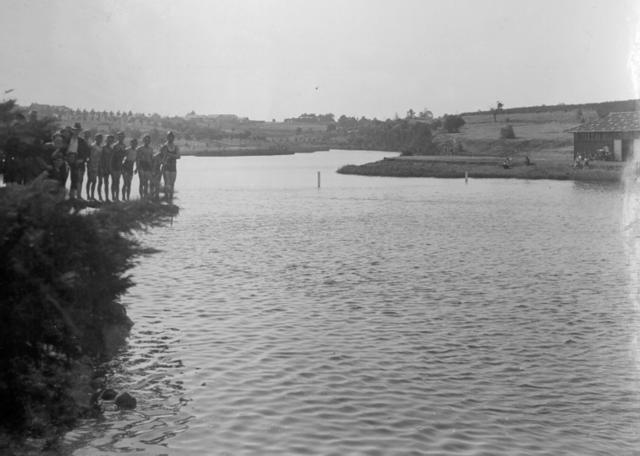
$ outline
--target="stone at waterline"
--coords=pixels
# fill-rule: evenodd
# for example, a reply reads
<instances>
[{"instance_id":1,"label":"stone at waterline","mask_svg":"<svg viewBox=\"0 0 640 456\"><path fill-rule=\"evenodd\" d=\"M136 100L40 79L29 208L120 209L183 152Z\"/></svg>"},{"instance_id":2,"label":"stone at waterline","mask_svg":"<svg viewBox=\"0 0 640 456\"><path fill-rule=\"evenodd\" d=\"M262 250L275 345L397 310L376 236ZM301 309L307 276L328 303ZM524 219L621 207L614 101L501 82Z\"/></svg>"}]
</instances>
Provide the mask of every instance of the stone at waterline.
<instances>
[{"instance_id":1,"label":"stone at waterline","mask_svg":"<svg viewBox=\"0 0 640 456\"><path fill-rule=\"evenodd\" d=\"M126 314L123 307L122 309L121 307L122 313L121 317L123 322L115 324L105 324L101 330L102 331L103 345L102 347L104 351L103 355L112 359L125 343L127 337L128 337L130 329L134 324Z\"/></svg>"},{"instance_id":2,"label":"stone at waterline","mask_svg":"<svg viewBox=\"0 0 640 456\"><path fill-rule=\"evenodd\" d=\"M104 377L95 377L91 380L90 385L91 387L97 390L104 388L104 387L106 383L106 378Z\"/></svg>"},{"instance_id":3,"label":"stone at waterline","mask_svg":"<svg viewBox=\"0 0 640 456\"><path fill-rule=\"evenodd\" d=\"M94 373L93 377L96 378L102 377L106 377L108 373L108 369L103 365L100 365L94 369Z\"/></svg>"},{"instance_id":4,"label":"stone at waterline","mask_svg":"<svg viewBox=\"0 0 640 456\"><path fill-rule=\"evenodd\" d=\"M70 382L68 390L69 395L79 409L85 411L90 409L92 405L91 398L93 391L90 385L90 381L92 372L90 361L85 357L72 363L70 371L73 374L69 376Z\"/></svg>"},{"instance_id":5,"label":"stone at waterline","mask_svg":"<svg viewBox=\"0 0 640 456\"><path fill-rule=\"evenodd\" d=\"M115 399L117 396L117 392L111 388L107 388L102 392L101 397L102 400L110 401Z\"/></svg>"},{"instance_id":6,"label":"stone at waterline","mask_svg":"<svg viewBox=\"0 0 640 456\"><path fill-rule=\"evenodd\" d=\"M132 409L136 408L137 402L135 398L126 392L121 392L115 399L115 403L119 408L124 409Z\"/></svg>"}]
</instances>

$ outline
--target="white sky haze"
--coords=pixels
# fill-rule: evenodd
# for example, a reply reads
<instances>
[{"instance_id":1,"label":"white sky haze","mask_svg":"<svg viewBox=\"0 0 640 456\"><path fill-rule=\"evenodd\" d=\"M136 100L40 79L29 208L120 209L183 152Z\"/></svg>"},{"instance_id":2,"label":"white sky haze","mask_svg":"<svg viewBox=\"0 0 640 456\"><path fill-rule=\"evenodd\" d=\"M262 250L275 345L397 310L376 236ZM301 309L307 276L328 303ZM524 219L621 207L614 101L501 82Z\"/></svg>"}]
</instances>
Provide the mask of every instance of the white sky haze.
<instances>
[{"instance_id":1,"label":"white sky haze","mask_svg":"<svg viewBox=\"0 0 640 456\"><path fill-rule=\"evenodd\" d=\"M194 109L197 113L232 113L257 119L293 117L305 112L342 114L383 118L429 107L436 115L489 108L499 99L508 107L543 104L590 102L636 98L630 63L638 24L637 1L558 0L528 1L501 0L433 1L324 0L320 2L296 0L94 0L3 0L0 18L0 94L9 89L22 105L33 101L79 108L182 115Z\"/></svg>"}]
</instances>

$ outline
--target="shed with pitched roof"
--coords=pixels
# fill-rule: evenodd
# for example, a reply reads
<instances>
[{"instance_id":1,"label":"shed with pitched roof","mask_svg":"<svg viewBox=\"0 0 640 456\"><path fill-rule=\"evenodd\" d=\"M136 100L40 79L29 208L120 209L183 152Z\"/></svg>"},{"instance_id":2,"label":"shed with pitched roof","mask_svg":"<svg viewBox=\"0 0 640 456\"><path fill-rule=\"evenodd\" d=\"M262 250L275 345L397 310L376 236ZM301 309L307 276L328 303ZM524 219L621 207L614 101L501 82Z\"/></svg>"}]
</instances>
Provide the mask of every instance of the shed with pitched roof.
<instances>
[{"instance_id":1,"label":"shed with pitched roof","mask_svg":"<svg viewBox=\"0 0 640 456\"><path fill-rule=\"evenodd\" d=\"M634 156L640 158L640 112L635 111L631 112L617 112L609 113L606 117L588 122L569 130L574 136L574 159L580 156L590 158L600 158L605 150L605 155L609 155L609 159L617 161L625 161Z\"/></svg>"}]
</instances>

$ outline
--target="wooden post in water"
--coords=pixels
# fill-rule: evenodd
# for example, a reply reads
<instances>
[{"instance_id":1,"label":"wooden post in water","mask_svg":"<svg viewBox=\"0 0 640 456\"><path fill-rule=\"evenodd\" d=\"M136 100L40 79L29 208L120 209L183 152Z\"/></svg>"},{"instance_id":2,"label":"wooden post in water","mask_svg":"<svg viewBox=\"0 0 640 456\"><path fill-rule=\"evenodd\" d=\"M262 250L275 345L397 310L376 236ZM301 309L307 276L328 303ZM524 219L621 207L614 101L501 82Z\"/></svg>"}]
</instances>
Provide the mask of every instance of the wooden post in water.
<instances>
[{"instance_id":1,"label":"wooden post in water","mask_svg":"<svg viewBox=\"0 0 640 456\"><path fill-rule=\"evenodd\" d=\"M465 171L465 183L468 183L468 171Z\"/></svg>"},{"instance_id":2,"label":"wooden post in water","mask_svg":"<svg viewBox=\"0 0 640 456\"><path fill-rule=\"evenodd\" d=\"M320 189L321 185L321 174L319 170L317 173L317 188Z\"/></svg>"}]
</instances>

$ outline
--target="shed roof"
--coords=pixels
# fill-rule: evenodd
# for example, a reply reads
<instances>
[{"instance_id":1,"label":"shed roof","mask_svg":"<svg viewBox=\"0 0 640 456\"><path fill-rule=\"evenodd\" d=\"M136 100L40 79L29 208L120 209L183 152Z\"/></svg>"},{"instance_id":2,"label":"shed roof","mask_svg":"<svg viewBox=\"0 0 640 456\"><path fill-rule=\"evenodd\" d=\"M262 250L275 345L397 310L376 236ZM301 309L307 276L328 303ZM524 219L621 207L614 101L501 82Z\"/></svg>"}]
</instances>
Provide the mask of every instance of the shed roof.
<instances>
[{"instance_id":1,"label":"shed roof","mask_svg":"<svg viewBox=\"0 0 640 456\"><path fill-rule=\"evenodd\" d=\"M609 113L606 117L588 122L568 130L570 132L615 132L636 131L640 131L640 111L633 111L631 112L615 112Z\"/></svg>"}]
</instances>

